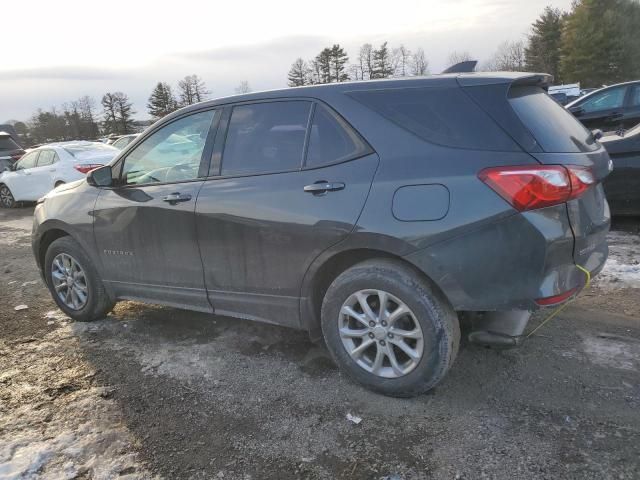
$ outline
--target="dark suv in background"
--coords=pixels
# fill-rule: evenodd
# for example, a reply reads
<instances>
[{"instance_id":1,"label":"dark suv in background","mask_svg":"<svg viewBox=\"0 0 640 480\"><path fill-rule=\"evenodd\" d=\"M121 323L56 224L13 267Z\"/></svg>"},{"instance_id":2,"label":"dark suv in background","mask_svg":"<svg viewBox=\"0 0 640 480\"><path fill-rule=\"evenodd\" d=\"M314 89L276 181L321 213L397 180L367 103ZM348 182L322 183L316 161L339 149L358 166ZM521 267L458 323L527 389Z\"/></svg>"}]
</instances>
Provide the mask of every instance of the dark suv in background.
<instances>
[{"instance_id":1,"label":"dark suv in background","mask_svg":"<svg viewBox=\"0 0 640 480\"><path fill-rule=\"evenodd\" d=\"M0 173L6 170L10 170L15 163L25 152L10 133L2 129L0 125Z\"/></svg>"},{"instance_id":2,"label":"dark suv in background","mask_svg":"<svg viewBox=\"0 0 640 480\"><path fill-rule=\"evenodd\" d=\"M314 340L323 337L333 357L347 374L370 388L390 395L409 396L433 388L445 375L456 357L460 340L459 313L474 312L473 338L484 343L518 344L532 309L564 303L586 284L582 267L597 275L606 260L609 212L600 181L609 173L609 156L582 125L545 93L548 75L520 74L458 74L399 80L345 83L248 94L192 105L169 115L138 137L108 166L92 171L87 180L65 185L48 194L36 207L32 250L54 299L64 312L80 322L102 318L118 300L136 300L306 329Z\"/></svg>"}]
</instances>

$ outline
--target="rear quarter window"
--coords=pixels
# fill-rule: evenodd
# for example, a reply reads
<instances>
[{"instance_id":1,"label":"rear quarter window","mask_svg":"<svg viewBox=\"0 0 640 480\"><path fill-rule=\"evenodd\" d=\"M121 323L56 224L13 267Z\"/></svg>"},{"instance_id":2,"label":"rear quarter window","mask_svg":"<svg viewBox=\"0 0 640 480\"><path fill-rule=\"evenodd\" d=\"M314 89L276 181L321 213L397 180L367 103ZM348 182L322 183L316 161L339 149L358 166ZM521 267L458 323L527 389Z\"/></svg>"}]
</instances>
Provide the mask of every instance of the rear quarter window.
<instances>
[{"instance_id":1,"label":"rear quarter window","mask_svg":"<svg viewBox=\"0 0 640 480\"><path fill-rule=\"evenodd\" d=\"M509 93L509 102L523 124L531 133L545 152L556 153L567 153L584 152L596 150L598 146L590 132L569 112L557 103L539 87L528 86L512 87Z\"/></svg>"},{"instance_id":2,"label":"rear quarter window","mask_svg":"<svg viewBox=\"0 0 640 480\"><path fill-rule=\"evenodd\" d=\"M414 87L412 88L386 89L348 92L348 95L410 132L431 143L458 148L495 151L519 151L520 149L510 137L459 87Z\"/></svg>"}]
</instances>

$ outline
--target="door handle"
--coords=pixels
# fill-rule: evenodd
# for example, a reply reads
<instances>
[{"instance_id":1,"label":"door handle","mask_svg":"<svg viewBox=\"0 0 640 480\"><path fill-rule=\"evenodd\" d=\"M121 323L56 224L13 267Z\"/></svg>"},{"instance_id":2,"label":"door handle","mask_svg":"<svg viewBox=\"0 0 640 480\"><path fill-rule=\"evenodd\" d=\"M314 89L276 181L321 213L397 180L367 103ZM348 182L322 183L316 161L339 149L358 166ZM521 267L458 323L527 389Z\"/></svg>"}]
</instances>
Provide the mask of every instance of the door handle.
<instances>
[{"instance_id":1,"label":"door handle","mask_svg":"<svg viewBox=\"0 0 640 480\"><path fill-rule=\"evenodd\" d=\"M606 121L611 122L613 122L619 120L623 118L623 114L621 113L615 112L613 113L607 117L606 116Z\"/></svg>"},{"instance_id":2,"label":"door handle","mask_svg":"<svg viewBox=\"0 0 640 480\"><path fill-rule=\"evenodd\" d=\"M177 203L184 202L191 200L191 195L187 194L181 194L177 192L168 195L162 199L165 202L167 202L172 205L176 205Z\"/></svg>"},{"instance_id":3,"label":"door handle","mask_svg":"<svg viewBox=\"0 0 640 480\"><path fill-rule=\"evenodd\" d=\"M341 190L345 188L345 184L341 182L334 182L318 181L313 184L304 186L304 191L311 193L315 195L324 194L331 191L337 191Z\"/></svg>"}]
</instances>

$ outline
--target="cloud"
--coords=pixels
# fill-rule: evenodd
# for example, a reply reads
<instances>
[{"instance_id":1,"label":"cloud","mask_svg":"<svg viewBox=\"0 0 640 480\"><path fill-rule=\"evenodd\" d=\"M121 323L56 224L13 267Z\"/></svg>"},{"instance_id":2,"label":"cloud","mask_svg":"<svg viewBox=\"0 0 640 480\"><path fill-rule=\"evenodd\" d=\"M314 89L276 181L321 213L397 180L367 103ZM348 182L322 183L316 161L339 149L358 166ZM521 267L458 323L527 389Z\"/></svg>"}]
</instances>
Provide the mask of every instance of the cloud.
<instances>
[{"instance_id":1,"label":"cloud","mask_svg":"<svg viewBox=\"0 0 640 480\"><path fill-rule=\"evenodd\" d=\"M102 68L70 65L68 66L61 66L38 68L19 69L3 71L0 77L0 82L6 81L31 79L68 80L101 80L121 78L126 76L125 72Z\"/></svg>"}]
</instances>

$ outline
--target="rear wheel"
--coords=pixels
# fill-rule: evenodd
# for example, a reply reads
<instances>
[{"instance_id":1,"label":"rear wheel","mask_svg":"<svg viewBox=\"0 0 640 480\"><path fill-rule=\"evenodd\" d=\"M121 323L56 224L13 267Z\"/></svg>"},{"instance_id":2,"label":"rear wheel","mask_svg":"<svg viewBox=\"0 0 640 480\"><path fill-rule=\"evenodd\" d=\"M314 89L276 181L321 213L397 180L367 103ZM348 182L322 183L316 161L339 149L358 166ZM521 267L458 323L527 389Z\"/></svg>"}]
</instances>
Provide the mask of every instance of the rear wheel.
<instances>
[{"instance_id":1,"label":"rear wheel","mask_svg":"<svg viewBox=\"0 0 640 480\"><path fill-rule=\"evenodd\" d=\"M341 368L352 378L371 389L387 395L406 397L426 392L442 380L456 357L460 339L460 332L457 316L447 300L422 277L402 263L388 260L366 261L349 269L337 277L327 291L322 307L322 329L330 353Z\"/></svg>"},{"instance_id":2,"label":"rear wheel","mask_svg":"<svg viewBox=\"0 0 640 480\"><path fill-rule=\"evenodd\" d=\"M61 185L62 185L66 183L63 181L59 181L55 183L54 188L56 188L60 186Z\"/></svg>"},{"instance_id":3,"label":"rear wheel","mask_svg":"<svg viewBox=\"0 0 640 480\"><path fill-rule=\"evenodd\" d=\"M61 310L70 317L78 321L91 321L103 318L113 308L114 303L108 296L93 264L80 245L70 237L61 237L50 244L45 256L45 276L47 285L54 300Z\"/></svg>"},{"instance_id":4,"label":"rear wheel","mask_svg":"<svg viewBox=\"0 0 640 480\"><path fill-rule=\"evenodd\" d=\"M13 208L16 203L11 191L6 185L2 184L0 187L0 206L3 208Z\"/></svg>"}]
</instances>

